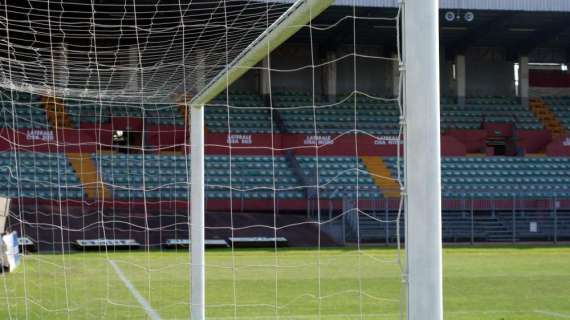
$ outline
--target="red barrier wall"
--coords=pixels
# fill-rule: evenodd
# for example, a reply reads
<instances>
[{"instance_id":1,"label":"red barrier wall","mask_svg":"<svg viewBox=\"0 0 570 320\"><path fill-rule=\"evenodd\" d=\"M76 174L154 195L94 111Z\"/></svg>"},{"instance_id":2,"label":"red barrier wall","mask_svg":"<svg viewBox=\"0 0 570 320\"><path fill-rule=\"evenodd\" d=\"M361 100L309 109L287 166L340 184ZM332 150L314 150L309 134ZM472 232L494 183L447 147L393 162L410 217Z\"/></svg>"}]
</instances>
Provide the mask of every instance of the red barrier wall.
<instances>
[{"instance_id":1,"label":"red barrier wall","mask_svg":"<svg viewBox=\"0 0 570 320\"><path fill-rule=\"evenodd\" d=\"M229 136L225 134L208 134L206 138L206 153L213 154L229 154L230 150L229 143L231 139L231 154L271 155L273 147L275 154L281 154L287 150L292 150L296 155L319 156L351 156L357 154L361 156L396 156L399 143L398 138L393 136L374 137L366 135L347 134L343 135L319 135L315 136L299 134L279 134L275 135L265 134L233 134ZM465 146L453 136L442 136L442 154L450 156L458 156L465 155Z\"/></svg>"},{"instance_id":2,"label":"red barrier wall","mask_svg":"<svg viewBox=\"0 0 570 320\"><path fill-rule=\"evenodd\" d=\"M190 201L169 201L149 199L145 202L141 199L133 199L129 201L109 200L102 202L95 201L87 203L80 200L55 200L24 198L14 203L37 206L52 206L54 212L58 212L60 207L64 208L66 214L80 214L86 210L101 209L105 210L128 209L130 215L143 217L145 210L168 212L172 210L188 210L190 206ZM246 199L242 200L234 199L231 207L228 199L207 199L206 204L206 210L210 213L218 211L225 212L233 208L234 212L240 211L245 212L274 212L285 213L289 211L306 211L310 203L305 199L278 200L274 203L272 199L260 200ZM518 198L500 199L472 199L468 197L464 199L442 199L442 210L458 210L467 211L472 209L477 210L511 210L517 208L551 210L553 198L535 199L522 199ZM360 199L358 205L363 210L372 209L376 210L387 208L391 210L397 210L399 206L399 199L382 199L374 200ZM321 208L331 208L335 210L342 210L342 200L338 199L333 200L321 199ZM570 209L570 199L556 199L558 203L558 209L565 210Z\"/></svg>"},{"instance_id":3,"label":"red barrier wall","mask_svg":"<svg viewBox=\"0 0 570 320\"><path fill-rule=\"evenodd\" d=\"M98 143L106 143L111 144L111 141L103 141L97 132L104 133L96 130L70 129L47 130L27 129L14 130L7 128L2 128L0 131L0 151L17 150L22 150L38 152L83 152L88 153L95 152L98 148Z\"/></svg>"},{"instance_id":4,"label":"red barrier wall","mask_svg":"<svg viewBox=\"0 0 570 320\"><path fill-rule=\"evenodd\" d=\"M112 129L116 130L135 131L141 131L143 126L143 120L142 118L130 117L112 117L111 119Z\"/></svg>"},{"instance_id":5,"label":"red barrier wall","mask_svg":"<svg viewBox=\"0 0 570 320\"><path fill-rule=\"evenodd\" d=\"M315 136L295 134L286 136L286 144L288 148L294 148L295 153L299 155L316 155L317 153L322 156L331 156L335 155L344 156L348 156L357 154L360 156L393 156L397 154L397 149L400 144L398 137L390 136L373 137L366 135L360 135L356 136L352 134L339 135L335 136L329 135L318 135L315 140Z\"/></svg>"},{"instance_id":6,"label":"red barrier wall","mask_svg":"<svg viewBox=\"0 0 570 320\"><path fill-rule=\"evenodd\" d=\"M187 138L188 136L188 129L171 125L156 125L148 126L145 129L145 137L146 139L145 144L150 146L163 147L182 147L189 142Z\"/></svg>"},{"instance_id":7,"label":"red barrier wall","mask_svg":"<svg viewBox=\"0 0 570 320\"><path fill-rule=\"evenodd\" d=\"M529 70L529 85L533 87L540 87L563 88L570 88L570 74L567 72L563 72L560 70Z\"/></svg>"},{"instance_id":8,"label":"red barrier wall","mask_svg":"<svg viewBox=\"0 0 570 320\"><path fill-rule=\"evenodd\" d=\"M549 130L516 130L516 134L515 132L517 146L523 149L524 153L532 153L543 152L552 139Z\"/></svg>"},{"instance_id":9,"label":"red barrier wall","mask_svg":"<svg viewBox=\"0 0 570 320\"><path fill-rule=\"evenodd\" d=\"M485 130L448 130L447 135L455 137L457 140L465 146L466 152L471 153L475 153L484 152L486 146L485 142L487 133Z\"/></svg>"},{"instance_id":10,"label":"red barrier wall","mask_svg":"<svg viewBox=\"0 0 570 320\"><path fill-rule=\"evenodd\" d=\"M509 137L513 135L513 125L509 123L484 123L484 128L486 132L487 137Z\"/></svg>"},{"instance_id":11,"label":"red barrier wall","mask_svg":"<svg viewBox=\"0 0 570 320\"><path fill-rule=\"evenodd\" d=\"M211 154L217 154L226 155L230 154L255 155L272 155L272 149L276 149L275 154L282 154L282 145L283 135L259 134L233 134L229 135L226 133L212 133L206 135L206 153Z\"/></svg>"},{"instance_id":12,"label":"red barrier wall","mask_svg":"<svg viewBox=\"0 0 570 320\"><path fill-rule=\"evenodd\" d=\"M206 135L206 154L230 154L230 144L232 154L251 155L272 155L272 148L275 154L281 154L289 149L300 155L317 155L330 156L346 156L355 155L357 151L359 156L395 156L398 144L397 137L392 136L374 137L367 135L320 135L316 136L299 134L240 134L210 133ZM112 147L113 123L93 125L85 125L78 129L41 130L23 129L14 131L6 128L0 129L0 151L17 149L41 152L96 152L101 146L108 149ZM442 138L442 156L462 156L469 152L480 152L485 149L486 130L449 130ZM145 127L145 146L152 150L174 148L183 149L189 145L187 129L181 127L162 125ZM543 151L551 140L550 133L546 130L516 130L517 145L529 153Z\"/></svg>"},{"instance_id":13,"label":"red barrier wall","mask_svg":"<svg viewBox=\"0 0 570 320\"><path fill-rule=\"evenodd\" d=\"M467 151L466 146L462 143L455 137L450 135L443 135L441 138L441 151L442 155L447 156L465 156Z\"/></svg>"},{"instance_id":14,"label":"red barrier wall","mask_svg":"<svg viewBox=\"0 0 570 320\"><path fill-rule=\"evenodd\" d=\"M206 137L206 152L212 154L229 154L231 145L231 152L235 154L247 154L268 155L272 154L272 148L276 154L281 154L287 150L291 150L300 155L323 155L355 155L358 148L358 155L369 155L388 156L395 155L397 149L398 141L396 137L381 137L377 138L364 135L360 135L356 136L352 134L340 135L317 135L317 136L298 134L233 134L229 135L224 133L219 134L208 134Z\"/></svg>"},{"instance_id":15,"label":"red barrier wall","mask_svg":"<svg viewBox=\"0 0 570 320\"><path fill-rule=\"evenodd\" d=\"M562 137L553 139L553 141L549 143L547 147L546 148L546 154L549 156L558 156L569 157L570 155L570 136L566 136L568 137Z\"/></svg>"}]
</instances>

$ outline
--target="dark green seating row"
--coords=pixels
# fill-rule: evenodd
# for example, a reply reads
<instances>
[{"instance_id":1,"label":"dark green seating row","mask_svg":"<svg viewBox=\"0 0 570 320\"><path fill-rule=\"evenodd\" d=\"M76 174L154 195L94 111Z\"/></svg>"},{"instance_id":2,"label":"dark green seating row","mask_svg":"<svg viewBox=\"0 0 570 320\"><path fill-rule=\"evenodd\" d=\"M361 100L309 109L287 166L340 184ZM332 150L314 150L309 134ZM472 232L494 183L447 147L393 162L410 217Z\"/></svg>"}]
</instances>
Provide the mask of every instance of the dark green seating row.
<instances>
[{"instance_id":1,"label":"dark green seating row","mask_svg":"<svg viewBox=\"0 0 570 320\"><path fill-rule=\"evenodd\" d=\"M532 158L510 157L443 157L442 162L442 181L444 197L479 197L483 198L504 197L510 198L514 196L525 197L548 197L555 196L566 197L570 196L570 158ZM395 157L384 159L394 176L397 168Z\"/></svg>"},{"instance_id":2,"label":"dark green seating row","mask_svg":"<svg viewBox=\"0 0 570 320\"><path fill-rule=\"evenodd\" d=\"M0 152L0 195L7 197L25 197L43 199L82 199L84 196L83 188L67 159L65 154L53 153L25 152Z\"/></svg>"}]
</instances>

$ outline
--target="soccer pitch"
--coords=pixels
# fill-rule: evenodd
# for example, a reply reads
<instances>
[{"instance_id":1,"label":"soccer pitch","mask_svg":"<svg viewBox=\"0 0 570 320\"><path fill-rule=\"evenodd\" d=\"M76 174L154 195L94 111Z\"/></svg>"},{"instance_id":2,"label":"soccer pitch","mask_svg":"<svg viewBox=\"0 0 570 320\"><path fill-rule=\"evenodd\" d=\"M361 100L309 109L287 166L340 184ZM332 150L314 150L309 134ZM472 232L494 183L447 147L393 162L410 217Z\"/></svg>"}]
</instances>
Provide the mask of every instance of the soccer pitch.
<instances>
[{"instance_id":1,"label":"soccer pitch","mask_svg":"<svg viewBox=\"0 0 570 320\"><path fill-rule=\"evenodd\" d=\"M364 249L359 253L354 249L337 249L309 250L280 248L277 254L271 250L219 250L207 250L207 314L209 319L260 319L318 319L320 313L322 319L400 319L401 284L399 267L395 260L397 256L395 249L376 248ZM188 319L189 283L188 252L172 251L88 253L27 255L17 272L2 276L0 307L0 319L152 319L153 315L162 319ZM570 247L488 247L482 248L449 248L444 250L444 290L446 319L570 319Z\"/></svg>"}]
</instances>

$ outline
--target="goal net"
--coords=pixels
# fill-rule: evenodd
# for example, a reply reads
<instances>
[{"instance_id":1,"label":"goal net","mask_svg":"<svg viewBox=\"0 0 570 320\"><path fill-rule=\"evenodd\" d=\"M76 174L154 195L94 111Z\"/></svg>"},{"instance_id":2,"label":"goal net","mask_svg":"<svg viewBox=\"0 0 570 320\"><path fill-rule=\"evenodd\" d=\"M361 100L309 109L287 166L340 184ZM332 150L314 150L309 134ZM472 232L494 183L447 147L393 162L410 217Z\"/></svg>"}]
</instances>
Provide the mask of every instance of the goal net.
<instances>
[{"instance_id":1,"label":"goal net","mask_svg":"<svg viewBox=\"0 0 570 320\"><path fill-rule=\"evenodd\" d=\"M5 233L17 232L23 261L16 271L1 278L0 317L7 319L163 319L196 318L221 319L398 319L406 317L406 267L403 247L405 198L403 145L406 122L403 104L402 9L398 5L381 10L360 7L356 1L328 8L331 1L217 1L152 0L30 1L3 0L1 5L0 84L0 144L1 196L9 201ZM204 261L196 251L198 239L206 240L198 245L206 248Z\"/></svg>"}]
</instances>

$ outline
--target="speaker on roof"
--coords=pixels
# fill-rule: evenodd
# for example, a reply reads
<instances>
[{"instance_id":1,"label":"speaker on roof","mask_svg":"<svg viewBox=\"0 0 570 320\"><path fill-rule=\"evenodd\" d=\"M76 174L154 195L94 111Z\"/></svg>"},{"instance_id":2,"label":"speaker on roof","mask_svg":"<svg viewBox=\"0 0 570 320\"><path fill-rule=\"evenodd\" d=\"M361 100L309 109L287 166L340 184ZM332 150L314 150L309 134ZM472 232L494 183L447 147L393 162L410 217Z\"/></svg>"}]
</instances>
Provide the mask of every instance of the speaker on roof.
<instances>
[{"instance_id":1,"label":"speaker on roof","mask_svg":"<svg viewBox=\"0 0 570 320\"><path fill-rule=\"evenodd\" d=\"M449 22L451 22L455 20L456 16L454 12L452 11L447 11L445 14L445 19Z\"/></svg>"},{"instance_id":2,"label":"speaker on roof","mask_svg":"<svg viewBox=\"0 0 570 320\"><path fill-rule=\"evenodd\" d=\"M462 14L461 12L457 11L458 12L450 11L446 11L444 15L445 20L449 22L460 21L470 22L474 21L475 17L475 14L471 11L466 11L466 12Z\"/></svg>"}]
</instances>

